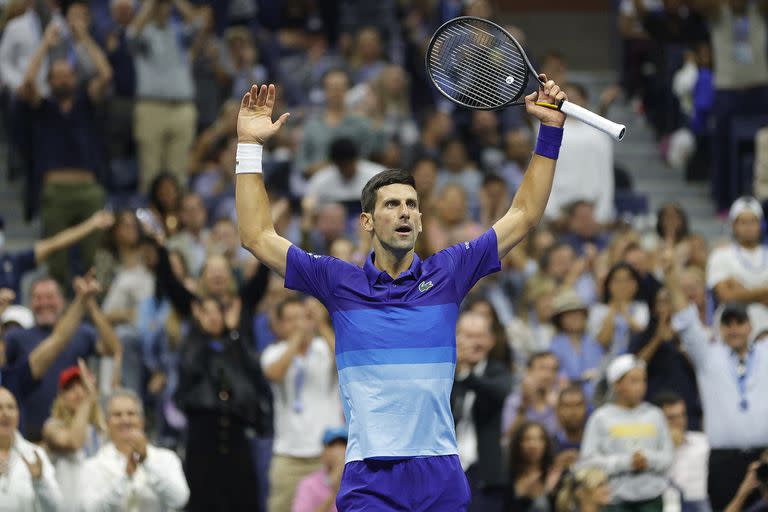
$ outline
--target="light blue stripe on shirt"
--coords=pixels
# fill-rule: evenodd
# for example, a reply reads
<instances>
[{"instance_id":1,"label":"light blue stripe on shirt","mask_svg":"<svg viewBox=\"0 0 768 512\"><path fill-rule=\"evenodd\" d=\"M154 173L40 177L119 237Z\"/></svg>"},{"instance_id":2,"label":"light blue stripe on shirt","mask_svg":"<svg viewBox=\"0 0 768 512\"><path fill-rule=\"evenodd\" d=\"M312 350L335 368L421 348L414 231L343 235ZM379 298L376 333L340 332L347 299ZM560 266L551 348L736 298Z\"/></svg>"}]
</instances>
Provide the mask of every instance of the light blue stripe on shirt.
<instances>
[{"instance_id":1,"label":"light blue stripe on shirt","mask_svg":"<svg viewBox=\"0 0 768 512\"><path fill-rule=\"evenodd\" d=\"M455 363L455 349L451 347L433 347L431 348L408 348L376 349L347 351L339 353L336 357L337 367L340 371L351 366L390 365L407 364L450 363Z\"/></svg>"}]
</instances>

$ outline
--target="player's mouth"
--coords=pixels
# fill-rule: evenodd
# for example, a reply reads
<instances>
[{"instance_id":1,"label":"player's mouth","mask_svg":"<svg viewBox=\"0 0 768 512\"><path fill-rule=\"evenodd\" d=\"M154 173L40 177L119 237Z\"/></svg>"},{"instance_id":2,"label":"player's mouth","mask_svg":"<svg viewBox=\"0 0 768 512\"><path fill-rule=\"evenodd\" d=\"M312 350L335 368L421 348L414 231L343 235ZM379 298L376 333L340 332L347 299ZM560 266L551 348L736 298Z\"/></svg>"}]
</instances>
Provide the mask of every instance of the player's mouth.
<instances>
[{"instance_id":1,"label":"player's mouth","mask_svg":"<svg viewBox=\"0 0 768 512\"><path fill-rule=\"evenodd\" d=\"M404 237L410 235L413 230L410 226L406 225L404 225L399 227L395 230L399 235Z\"/></svg>"}]
</instances>

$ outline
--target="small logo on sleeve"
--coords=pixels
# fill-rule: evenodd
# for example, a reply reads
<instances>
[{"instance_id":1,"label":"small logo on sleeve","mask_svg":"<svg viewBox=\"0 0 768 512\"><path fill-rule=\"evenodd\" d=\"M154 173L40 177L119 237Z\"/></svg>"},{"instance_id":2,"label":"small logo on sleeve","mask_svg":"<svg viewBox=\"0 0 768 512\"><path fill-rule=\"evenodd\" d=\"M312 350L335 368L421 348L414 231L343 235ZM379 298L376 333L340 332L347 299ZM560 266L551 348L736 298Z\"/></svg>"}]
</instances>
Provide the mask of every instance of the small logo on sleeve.
<instances>
[{"instance_id":1,"label":"small logo on sleeve","mask_svg":"<svg viewBox=\"0 0 768 512\"><path fill-rule=\"evenodd\" d=\"M470 243L471 242L468 241L464 242L465 247L468 252L470 249Z\"/></svg>"},{"instance_id":2,"label":"small logo on sleeve","mask_svg":"<svg viewBox=\"0 0 768 512\"><path fill-rule=\"evenodd\" d=\"M429 289L433 287L433 285L432 281L428 281L424 282L424 281L420 283L418 288L420 292L425 292L429 290Z\"/></svg>"}]
</instances>

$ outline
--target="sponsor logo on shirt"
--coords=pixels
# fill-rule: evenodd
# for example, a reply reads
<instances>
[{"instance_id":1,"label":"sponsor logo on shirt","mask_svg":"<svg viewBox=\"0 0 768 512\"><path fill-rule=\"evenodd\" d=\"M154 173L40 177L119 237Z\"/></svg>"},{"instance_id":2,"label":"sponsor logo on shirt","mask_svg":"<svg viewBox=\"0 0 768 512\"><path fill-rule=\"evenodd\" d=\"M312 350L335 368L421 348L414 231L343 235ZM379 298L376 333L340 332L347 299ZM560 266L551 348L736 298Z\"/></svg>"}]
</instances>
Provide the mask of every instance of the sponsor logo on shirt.
<instances>
[{"instance_id":1,"label":"sponsor logo on shirt","mask_svg":"<svg viewBox=\"0 0 768 512\"><path fill-rule=\"evenodd\" d=\"M420 292L425 292L429 290L429 289L433 287L433 285L432 281L428 281L424 282L424 281L420 283L418 288Z\"/></svg>"}]
</instances>

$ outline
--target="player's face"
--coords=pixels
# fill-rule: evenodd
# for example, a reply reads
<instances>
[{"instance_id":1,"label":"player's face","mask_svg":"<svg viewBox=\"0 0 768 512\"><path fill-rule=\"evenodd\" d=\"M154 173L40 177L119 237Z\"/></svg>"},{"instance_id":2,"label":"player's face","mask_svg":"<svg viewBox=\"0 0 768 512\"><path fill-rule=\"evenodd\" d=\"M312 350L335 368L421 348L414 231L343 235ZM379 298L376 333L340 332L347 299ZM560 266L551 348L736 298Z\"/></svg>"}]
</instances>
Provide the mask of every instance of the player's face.
<instances>
[{"instance_id":1,"label":"player's face","mask_svg":"<svg viewBox=\"0 0 768 512\"><path fill-rule=\"evenodd\" d=\"M364 228L368 231L372 231L386 249L399 252L413 250L416 240L422 228L417 194L415 189L409 185L401 184L392 184L380 188L377 192L377 199L373 214L370 217L370 222L366 221L369 217L365 213Z\"/></svg>"}]
</instances>

